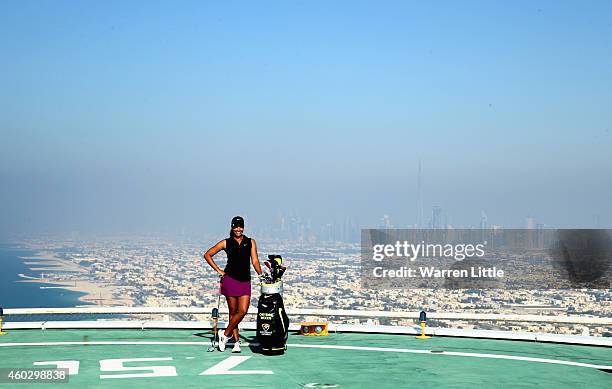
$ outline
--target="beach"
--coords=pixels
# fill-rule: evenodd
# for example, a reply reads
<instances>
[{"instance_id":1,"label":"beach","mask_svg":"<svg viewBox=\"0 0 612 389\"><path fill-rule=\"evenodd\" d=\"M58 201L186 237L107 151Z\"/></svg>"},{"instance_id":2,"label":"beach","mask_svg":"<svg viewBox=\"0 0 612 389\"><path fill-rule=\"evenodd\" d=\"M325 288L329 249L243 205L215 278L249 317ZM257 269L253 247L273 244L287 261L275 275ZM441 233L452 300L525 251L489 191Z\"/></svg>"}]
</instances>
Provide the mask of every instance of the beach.
<instances>
[{"instance_id":1,"label":"beach","mask_svg":"<svg viewBox=\"0 0 612 389\"><path fill-rule=\"evenodd\" d=\"M16 282L27 283L34 283L45 284L40 288L59 288L71 291L84 293L84 295L79 297L79 301L85 303L103 306L132 306L134 301L125 296L120 286L106 284L101 281L93 281L86 278L88 273L87 268L71 261L63 258L58 257L56 253L49 251L41 251L32 256L21 256L19 257L23 262L31 271L41 273L41 277L34 277L23 274L19 274L20 280Z\"/></svg>"}]
</instances>

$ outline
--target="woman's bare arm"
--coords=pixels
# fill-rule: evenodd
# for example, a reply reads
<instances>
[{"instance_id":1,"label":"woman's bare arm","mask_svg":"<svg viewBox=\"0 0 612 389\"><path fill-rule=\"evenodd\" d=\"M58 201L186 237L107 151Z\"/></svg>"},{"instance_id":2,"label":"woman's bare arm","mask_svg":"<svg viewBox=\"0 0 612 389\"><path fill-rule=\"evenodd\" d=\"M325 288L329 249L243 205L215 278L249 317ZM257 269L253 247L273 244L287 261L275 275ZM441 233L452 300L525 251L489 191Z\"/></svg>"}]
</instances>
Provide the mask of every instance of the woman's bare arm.
<instances>
[{"instance_id":1,"label":"woman's bare arm","mask_svg":"<svg viewBox=\"0 0 612 389\"><path fill-rule=\"evenodd\" d=\"M205 252L203 256L207 263L218 273L222 276L226 273L215 263L212 257L220 251L226 248L226 241L222 240L210 248Z\"/></svg>"},{"instance_id":2,"label":"woman's bare arm","mask_svg":"<svg viewBox=\"0 0 612 389\"><path fill-rule=\"evenodd\" d=\"M258 275L262 274L262 270L259 261L257 252L256 241L253 239L251 239L252 246L251 249L251 260L252 264Z\"/></svg>"}]
</instances>

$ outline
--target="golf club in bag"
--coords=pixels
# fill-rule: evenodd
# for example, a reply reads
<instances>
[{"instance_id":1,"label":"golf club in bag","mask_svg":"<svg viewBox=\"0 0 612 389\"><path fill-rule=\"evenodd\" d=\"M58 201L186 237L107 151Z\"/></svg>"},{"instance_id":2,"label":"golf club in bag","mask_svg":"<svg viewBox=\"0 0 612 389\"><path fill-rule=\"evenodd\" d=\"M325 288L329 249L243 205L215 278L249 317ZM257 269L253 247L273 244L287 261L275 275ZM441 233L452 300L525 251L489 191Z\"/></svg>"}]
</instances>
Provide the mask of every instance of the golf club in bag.
<instances>
[{"instance_id":1,"label":"golf club in bag","mask_svg":"<svg viewBox=\"0 0 612 389\"><path fill-rule=\"evenodd\" d=\"M279 355L284 353L286 349L286 344L288 336L289 320L285 310L282 295L282 282L281 278L287 268L282 265L282 257L279 255L268 255L269 260L264 263L270 270L270 274L262 275L261 289L261 293L258 304L257 325L257 338L260 345L260 349L263 354L272 355Z\"/></svg>"}]
</instances>

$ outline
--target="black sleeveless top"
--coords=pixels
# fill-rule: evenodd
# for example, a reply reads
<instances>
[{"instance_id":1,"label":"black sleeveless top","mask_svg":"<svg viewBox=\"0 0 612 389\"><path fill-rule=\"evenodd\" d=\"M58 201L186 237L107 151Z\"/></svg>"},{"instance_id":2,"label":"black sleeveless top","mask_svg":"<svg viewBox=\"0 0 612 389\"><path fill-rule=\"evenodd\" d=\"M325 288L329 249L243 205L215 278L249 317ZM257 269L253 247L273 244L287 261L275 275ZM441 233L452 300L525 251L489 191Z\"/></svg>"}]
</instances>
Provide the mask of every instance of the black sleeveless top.
<instances>
[{"instance_id":1,"label":"black sleeveless top","mask_svg":"<svg viewBox=\"0 0 612 389\"><path fill-rule=\"evenodd\" d=\"M224 270L225 273L231 277L239 281L250 281L251 277L250 271L251 259L250 261L251 253L251 239L243 235L242 243L240 244L232 237L226 239L226 246L225 250L227 255L227 264Z\"/></svg>"}]
</instances>

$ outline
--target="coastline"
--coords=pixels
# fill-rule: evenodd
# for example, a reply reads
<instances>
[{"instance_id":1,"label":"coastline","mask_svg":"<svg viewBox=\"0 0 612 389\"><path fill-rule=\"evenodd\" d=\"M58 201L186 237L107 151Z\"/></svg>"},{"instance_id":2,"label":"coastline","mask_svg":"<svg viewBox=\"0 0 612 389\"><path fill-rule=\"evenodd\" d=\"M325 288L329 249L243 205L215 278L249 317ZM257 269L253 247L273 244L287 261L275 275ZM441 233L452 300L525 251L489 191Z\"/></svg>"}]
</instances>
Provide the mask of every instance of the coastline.
<instances>
[{"instance_id":1,"label":"coastline","mask_svg":"<svg viewBox=\"0 0 612 389\"><path fill-rule=\"evenodd\" d=\"M71 261L58 257L54 252L46 251L40 251L32 256L19 256L19 258L32 272L48 272L48 275L53 277L52 279L46 278L37 278L22 274L19 274L20 280L16 281L22 283L37 283L47 285L48 288L59 288L74 292L79 292L84 294L77 299L84 303L105 306L133 306L133 300L123 295L120 287L112 285L104 285L99 282L83 279L79 276L87 273L87 269ZM62 276L57 272L69 272L74 274L70 276L71 279L62 280L57 278Z\"/></svg>"}]
</instances>

